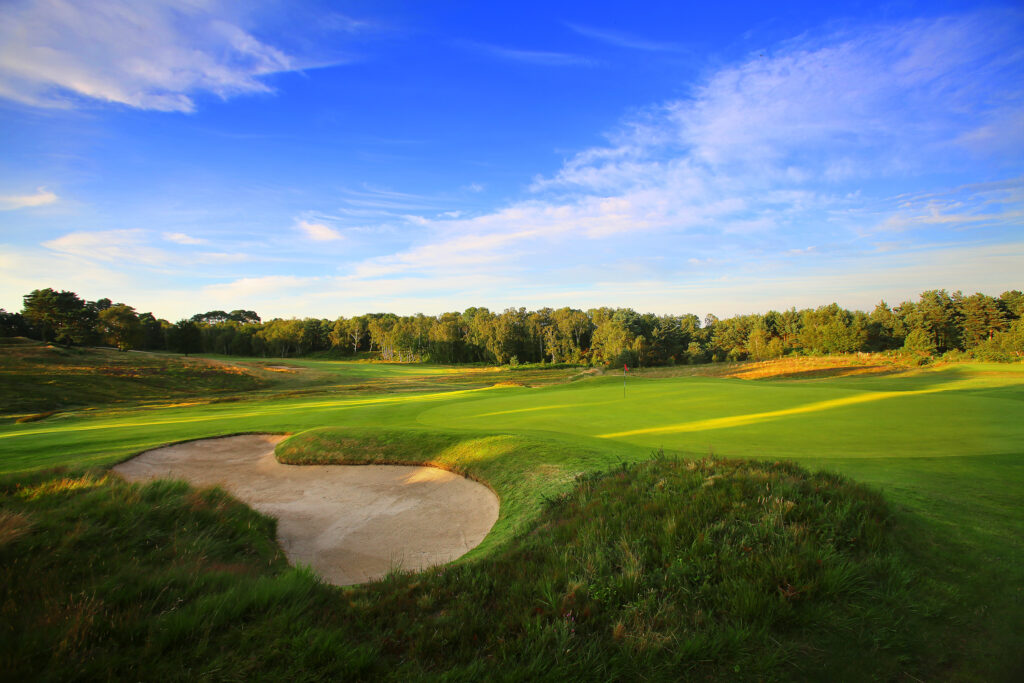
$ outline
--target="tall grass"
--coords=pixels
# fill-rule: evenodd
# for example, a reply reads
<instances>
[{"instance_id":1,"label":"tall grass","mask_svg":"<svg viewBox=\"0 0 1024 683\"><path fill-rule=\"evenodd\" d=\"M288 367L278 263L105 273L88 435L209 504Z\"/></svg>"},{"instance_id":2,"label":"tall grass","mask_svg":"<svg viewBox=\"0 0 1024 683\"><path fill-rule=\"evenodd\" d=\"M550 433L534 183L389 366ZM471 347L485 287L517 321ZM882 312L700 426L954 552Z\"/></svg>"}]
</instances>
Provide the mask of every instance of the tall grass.
<instances>
[{"instance_id":1,"label":"tall grass","mask_svg":"<svg viewBox=\"0 0 1024 683\"><path fill-rule=\"evenodd\" d=\"M849 678L890 678L905 670L926 672L908 632L917 598L914 578L891 534L892 518L879 495L834 475L810 474L793 465L712 460L682 461L662 457L585 477L544 504L539 517L485 557L416 574L393 572L378 582L348 589L325 586L309 570L288 568L273 542L274 523L215 489L196 491L177 481L130 485L106 474L53 472L0 484L0 510L20 531L0 541L0 666L14 678L224 679L261 678L379 680L446 679L782 679L823 677L830 672Z\"/></svg>"}]
</instances>

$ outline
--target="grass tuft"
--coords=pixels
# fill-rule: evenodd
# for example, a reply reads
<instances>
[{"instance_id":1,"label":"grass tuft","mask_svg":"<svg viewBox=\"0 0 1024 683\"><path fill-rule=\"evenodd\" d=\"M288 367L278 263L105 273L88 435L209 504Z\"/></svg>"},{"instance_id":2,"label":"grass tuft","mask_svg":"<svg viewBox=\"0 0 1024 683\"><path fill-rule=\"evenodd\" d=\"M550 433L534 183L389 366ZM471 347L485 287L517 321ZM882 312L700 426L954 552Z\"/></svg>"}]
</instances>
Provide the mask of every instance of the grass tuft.
<instances>
[{"instance_id":1,"label":"grass tuft","mask_svg":"<svg viewBox=\"0 0 1024 683\"><path fill-rule=\"evenodd\" d=\"M32 526L32 521L30 516L26 513L22 513L5 510L0 510L0 547L10 544L22 537L30 531Z\"/></svg>"}]
</instances>

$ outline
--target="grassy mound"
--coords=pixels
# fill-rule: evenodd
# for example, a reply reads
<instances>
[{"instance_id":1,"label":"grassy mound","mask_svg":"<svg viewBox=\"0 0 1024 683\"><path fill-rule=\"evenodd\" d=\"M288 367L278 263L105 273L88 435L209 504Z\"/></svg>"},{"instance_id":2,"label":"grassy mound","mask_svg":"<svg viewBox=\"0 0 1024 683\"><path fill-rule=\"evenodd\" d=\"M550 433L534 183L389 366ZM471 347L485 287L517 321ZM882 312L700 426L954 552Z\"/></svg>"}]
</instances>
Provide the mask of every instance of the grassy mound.
<instances>
[{"instance_id":1,"label":"grassy mound","mask_svg":"<svg viewBox=\"0 0 1024 683\"><path fill-rule=\"evenodd\" d=\"M820 678L827 671L849 677L891 678L903 671L926 672L903 635L913 631L914 582L891 535L889 512L879 496L838 476L808 473L793 465L708 460L680 461L660 457L597 475L587 475L547 502L532 523L476 559L414 575L397 572L376 583L345 590L324 586L311 573L286 567L273 543L273 523L215 490L195 491L180 483L129 484L107 475L41 474L0 484L0 664L14 678L185 678L412 679L445 675L453 679ZM444 449L434 434L439 454L467 440L456 435Z\"/></svg>"},{"instance_id":2,"label":"grassy mound","mask_svg":"<svg viewBox=\"0 0 1024 683\"><path fill-rule=\"evenodd\" d=\"M251 391L272 384L265 377L240 365L199 358L188 358L172 354L140 353L125 353L114 350L59 346L15 338L3 340L0 355L0 415L39 413L67 407L192 397L229 392Z\"/></svg>"}]
</instances>

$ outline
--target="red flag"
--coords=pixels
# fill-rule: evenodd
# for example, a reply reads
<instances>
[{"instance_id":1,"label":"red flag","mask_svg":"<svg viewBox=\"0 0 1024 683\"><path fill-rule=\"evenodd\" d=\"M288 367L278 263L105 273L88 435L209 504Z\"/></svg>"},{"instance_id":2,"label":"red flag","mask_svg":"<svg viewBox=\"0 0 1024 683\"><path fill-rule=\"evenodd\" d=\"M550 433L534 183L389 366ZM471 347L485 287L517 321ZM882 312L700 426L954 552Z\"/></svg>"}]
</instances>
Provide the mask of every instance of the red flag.
<instances>
[{"instance_id":1,"label":"red flag","mask_svg":"<svg viewBox=\"0 0 1024 683\"><path fill-rule=\"evenodd\" d=\"M628 364L624 364L624 372L628 371Z\"/></svg>"}]
</instances>

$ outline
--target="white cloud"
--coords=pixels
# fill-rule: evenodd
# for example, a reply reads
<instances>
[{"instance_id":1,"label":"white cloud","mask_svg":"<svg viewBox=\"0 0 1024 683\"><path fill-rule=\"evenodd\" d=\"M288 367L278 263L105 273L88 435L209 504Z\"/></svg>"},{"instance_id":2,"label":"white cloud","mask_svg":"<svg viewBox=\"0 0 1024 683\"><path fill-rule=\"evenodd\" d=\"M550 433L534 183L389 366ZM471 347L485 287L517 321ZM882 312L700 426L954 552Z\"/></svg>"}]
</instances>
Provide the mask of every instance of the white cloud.
<instances>
[{"instance_id":1,"label":"white cloud","mask_svg":"<svg viewBox=\"0 0 1024 683\"><path fill-rule=\"evenodd\" d=\"M190 236L184 233L177 232L177 233L164 232L162 236L165 240L183 245L194 245L205 244L207 240Z\"/></svg>"},{"instance_id":2,"label":"white cloud","mask_svg":"<svg viewBox=\"0 0 1024 683\"><path fill-rule=\"evenodd\" d=\"M318 286L319 277L308 277L275 275L269 276L241 278L227 283L208 285L202 288L203 297L209 297L221 302L226 302L278 296L283 292L314 289Z\"/></svg>"},{"instance_id":3,"label":"white cloud","mask_svg":"<svg viewBox=\"0 0 1024 683\"><path fill-rule=\"evenodd\" d=\"M326 224L301 220L296 224L296 228L306 235L307 238L318 242L333 241L343 239L343 235L336 230L326 225Z\"/></svg>"},{"instance_id":4,"label":"white cloud","mask_svg":"<svg viewBox=\"0 0 1024 683\"><path fill-rule=\"evenodd\" d=\"M218 252L202 252L196 256L197 262L205 264L215 264L238 263L247 261L251 258L248 254L242 253Z\"/></svg>"},{"instance_id":5,"label":"white cloud","mask_svg":"<svg viewBox=\"0 0 1024 683\"><path fill-rule=\"evenodd\" d=\"M254 37L229 17L230 6L211 0L176 2L169 0L15 0L0 4L0 96L39 107L71 107L82 98L153 110L188 112L195 110L194 96L202 91L225 98L236 95L271 92L271 88L260 78L269 74L311 66Z\"/></svg>"},{"instance_id":6,"label":"white cloud","mask_svg":"<svg viewBox=\"0 0 1024 683\"><path fill-rule=\"evenodd\" d=\"M34 194L24 195L16 195L0 196L0 210L13 210L25 208L31 208L45 205L55 203L58 199L57 195L40 187Z\"/></svg>"},{"instance_id":7,"label":"white cloud","mask_svg":"<svg viewBox=\"0 0 1024 683\"><path fill-rule=\"evenodd\" d=\"M109 264L124 270L145 270L167 274L187 271L194 272L195 267L200 267L197 274L202 274L201 266L240 263L251 259L251 255L240 252L205 252L169 250L154 246L147 231L139 229L91 231L75 231L41 244L47 250L75 258L80 262L94 264L100 263ZM180 233L165 233L161 236L168 241L188 246L207 243Z\"/></svg>"},{"instance_id":8,"label":"white cloud","mask_svg":"<svg viewBox=\"0 0 1024 683\"><path fill-rule=\"evenodd\" d=\"M79 258L71 254L50 252L37 249L26 249L10 244L2 244L0 248L0 306L9 311L21 310L22 297L33 290L49 287L74 291L81 296L94 299L106 296L113 298L120 296L126 297L140 283L118 268Z\"/></svg>"},{"instance_id":9,"label":"white cloud","mask_svg":"<svg viewBox=\"0 0 1024 683\"><path fill-rule=\"evenodd\" d=\"M488 268L489 264L515 256L517 252L510 251L512 244L540 236L538 231L532 230L518 233L498 232L488 234L462 235L455 239L423 245L389 256L372 259L357 265L352 272L354 276L360 278L370 278L405 272L425 272L434 274L457 268L466 271L475 271Z\"/></svg>"},{"instance_id":10,"label":"white cloud","mask_svg":"<svg viewBox=\"0 0 1024 683\"><path fill-rule=\"evenodd\" d=\"M147 245L145 231L136 229L126 230L88 231L73 232L52 240L43 242L42 246L54 251L92 261L101 261L127 266L144 265L161 267L170 264L174 259L168 252Z\"/></svg>"}]
</instances>

